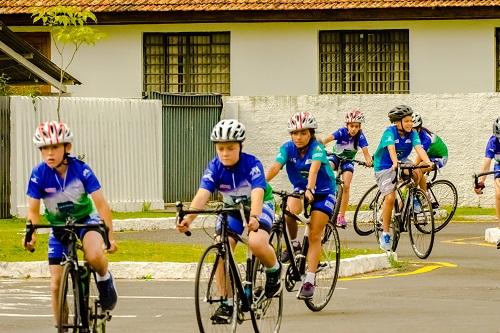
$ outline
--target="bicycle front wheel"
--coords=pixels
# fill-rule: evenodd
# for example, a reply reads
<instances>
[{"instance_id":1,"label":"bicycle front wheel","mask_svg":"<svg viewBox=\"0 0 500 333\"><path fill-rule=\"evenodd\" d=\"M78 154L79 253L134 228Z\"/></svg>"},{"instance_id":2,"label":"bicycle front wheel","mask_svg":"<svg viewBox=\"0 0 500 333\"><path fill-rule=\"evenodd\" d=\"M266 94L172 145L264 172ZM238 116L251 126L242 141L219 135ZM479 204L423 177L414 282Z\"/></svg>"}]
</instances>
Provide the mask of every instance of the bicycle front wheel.
<instances>
[{"instance_id":1,"label":"bicycle front wheel","mask_svg":"<svg viewBox=\"0 0 500 333\"><path fill-rule=\"evenodd\" d=\"M256 333L275 333L279 332L282 318L283 304L283 288L278 295L272 298L268 298L263 296L265 289L266 279L265 266L256 258L255 258L252 277L253 292L252 311L252 322ZM279 261L281 254L281 235L277 232L272 232L270 238L270 243L274 250Z\"/></svg>"},{"instance_id":2,"label":"bicycle front wheel","mask_svg":"<svg viewBox=\"0 0 500 333\"><path fill-rule=\"evenodd\" d=\"M320 261L316 273L315 282L316 286L313 298L305 300L306 306L312 311L320 311L329 303L334 291L338 277L340 262L340 242L338 233L336 227L331 223L327 223L321 243L322 244Z\"/></svg>"},{"instance_id":3,"label":"bicycle front wheel","mask_svg":"<svg viewBox=\"0 0 500 333\"><path fill-rule=\"evenodd\" d=\"M415 188L413 194L413 199L408 202L413 203L406 217L408 220L408 228L410 240L414 252L420 259L424 259L428 257L432 250L434 239L434 232L435 234L433 211L430 201L424 191L419 188Z\"/></svg>"},{"instance_id":4,"label":"bicycle front wheel","mask_svg":"<svg viewBox=\"0 0 500 333\"><path fill-rule=\"evenodd\" d=\"M453 217L457 207L458 197L457 191L453 183L447 180L438 180L428 185L428 192L431 196L429 198L431 202L434 214L435 233L441 230L450 222Z\"/></svg>"},{"instance_id":5,"label":"bicycle front wheel","mask_svg":"<svg viewBox=\"0 0 500 333\"><path fill-rule=\"evenodd\" d=\"M376 207L377 203L377 198L381 195L378 195L379 191L377 185L374 185L366 192L360 200L355 210L353 220L353 225L354 229L358 235L363 236L367 236L371 234L375 231L375 225L376 221L373 212Z\"/></svg>"},{"instance_id":6,"label":"bicycle front wheel","mask_svg":"<svg viewBox=\"0 0 500 333\"><path fill-rule=\"evenodd\" d=\"M213 332L235 332L238 323L237 319L238 305L237 293L235 289L234 279L232 278L227 261L226 252L222 251L222 244L215 244L207 247L198 264L195 280L195 306L196 314L199 330L204 333Z\"/></svg>"},{"instance_id":7,"label":"bicycle front wheel","mask_svg":"<svg viewBox=\"0 0 500 333\"><path fill-rule=\"evenodd\" d=\"M88 283L89 293L86 304L87 305L89 320L89 324L92 333L106 333L106 323L109 318L105 311L103 311L99 300L99 293L97 287L97 283L95 277L96 273L91 270L87 263L86 268L88 276Z\"/></svg>"},{"instance_id":8,"label":"bicycle front wheel","mask_svg":"<svg viewBox=\"0 0 500 333\"><path fill-rule=\"evenodd\" d=\"M79 287L80 285L79 276L77 271L72 263L69 262L64 265L61 280L58 303L59 307L58 311L57 322L58 333L74 332L74 333L78 332L82 329L81 314L81 296Z\"/></svg>"},{"instance_id":9,"label":"bicycle front wheel","mask_svg":"<svg viewBox=\"0 0 500 333\"><path fill-rule=\"evenodd\" d=\"M332 220L334 224L336 224L340 209L343 193L343 185L340 183L337 184L336 195L336 201L333 214L331 220Z\"/></svg>"}]
</instances>

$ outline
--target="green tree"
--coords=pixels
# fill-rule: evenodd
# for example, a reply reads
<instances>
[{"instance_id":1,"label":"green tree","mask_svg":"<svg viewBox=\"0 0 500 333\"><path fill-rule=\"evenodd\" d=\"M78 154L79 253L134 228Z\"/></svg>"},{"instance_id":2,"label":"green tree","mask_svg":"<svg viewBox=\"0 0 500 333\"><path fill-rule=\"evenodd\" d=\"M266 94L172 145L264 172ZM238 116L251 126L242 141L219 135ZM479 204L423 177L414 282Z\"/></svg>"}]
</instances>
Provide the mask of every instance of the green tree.
<instances>
[{"instance_id":1,"label":"green tree","mask_svg":"<svg viewBox=\"0 0 500 333\"><path fill-rule=\"evenodd\" d=\"M93 45L97 42L105 37L104 33L100 32L96 29L88 26L88 23L97 23L96 17L91 11L77 7L57 6L55 7L38 7L34 8L32 13L33 23L39 22L44 26L48 26L56 49L60 57L60 82L62 86L64 76L68 68L74 60L75 56L82 45ZM58 119L60 122L60 104L62 91L58 88L58 94L57 113ZM69 53L69 60L66 61L65 54L65 50L67 46L72 47Z\"/></svg>"}]
</instances>

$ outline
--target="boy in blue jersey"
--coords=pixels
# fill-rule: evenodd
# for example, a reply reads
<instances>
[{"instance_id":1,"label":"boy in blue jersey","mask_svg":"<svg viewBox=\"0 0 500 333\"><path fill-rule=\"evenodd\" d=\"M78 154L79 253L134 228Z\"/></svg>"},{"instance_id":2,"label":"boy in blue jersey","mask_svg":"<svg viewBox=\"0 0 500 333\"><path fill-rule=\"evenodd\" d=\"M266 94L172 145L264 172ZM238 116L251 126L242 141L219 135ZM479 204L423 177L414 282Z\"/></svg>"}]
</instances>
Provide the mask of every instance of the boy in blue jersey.
<instances>
[{"instance_id":1,"label":"boy in blue jersey","mask_svg":"<svg viewBox=\"0 0 500 333\"><path fill-rule=\"evenodd\" d=\"M247 225L249 232L248 244L253 254L267 267L266 276L265 294L268 299L279 294L281 290L281 265L277 259L273 248L269 243L269 234L272 227L274 216L274 201L271 188L265 180L263 167L260 161L254 156L242 152L242 143L245 139L246 133L244 125L233 119L225 119L216 124L212 131L211 138L215 145L217 155L209 164L202 177L199 188L190 205L190 209L202 209L209 199L212 193L217 190L222 195L224 204L232 205L236 199L244 199L250 206L250 212ZM232 296L230 294L227 303L222 303L212 316L212 320L225 324L232 316L234 306ZM229 216L228 222L230 231L242 235L244 228L241 216ZM190 225L197 216L193 214L189 214L176 226L180 232L188 231ZM236 247L236 240L230 238L231 248ZM216 227L216 231L220 233L220 221ZM218 291L222 294L227 293L223 290Z\"/></svg>"},{"instance_id":2,"label":"boy in blue jersey","mask_svg":"<svg viewBox=\"0 0 500 333\"><path fill-rule=\"evenodd\" d=\"M413 128L413 123L412 118L413 110L409 107L405 105L399 105L387 113L392 125L386 128L383 134L379 145L374 155L374 167L376 180L381 194L385 197L382 211L383 229L379 239L380 248L386 251L391 251L391 238L389 232L391 218L394 205L396 184L392 182L395 178L398 161L406 163L413 163L408 157L414 148L417 155L423 162L430 166L431 162L421 144L418 134ZM421 171L417 169L413 171L412 177L420 186L425 192L425 179Z\"/></svg>"},{"instance_id":3,"label":"boy in blue jersey","mask_svg":"<svg viewBox=\"0 0 500 333\"><path fill-rule=\"evenodd\" d=\"M288 177L295 191L305 191L305 197L311 204L311 217L309 235L309 247L307 255L307 273L297 296L300 299L309 299L313 297L315 289L315 276L321 254L321 239L325 225L327 224L334 211L336 186L335 177L326 156L324 146L315 138L316 120L309 112L298 112L291 117L288 123L288 131L291 136L291 140L282 145L273 165L268 170L265 177L269 182L276 176L285 164ZM300 250L300 245L297 239L297 221L286 216L287 225L294 250ZM297 214L301 213L303 209L303 202L299 199L290 197L287 202L288 208L292 213ZM282 261L289 261L289 255L285 252Z\"/></svg>"},{"instance_id":4,"label":"boy in blue jersey","mask_svg":"<svg viewBox=\"0 0 500 333\"><path fill-rule=\"evenodd\" d=\"M364 114L360 111L355 109L346 113L345 120L346 126L339 129L326 137L322 142L325 145L332 141L337 141L333 151L334 155L327 156L334 170L340 170L342 173L342 179L344 184L343 189L343 193L340 205L339 213L336 222L338 227L343 228L347 228L347 222L345 218L345 212L349 203L350 187L353 176L354 168L353 160L359 148L362 150L367 167L372 166L372 159L368 151L368 143L362 131L361 127L365 120ZM346 159L340 163L340 158Z\"/></svg>"},{"instance_id":5,"label":"boy in blue jersey","mask_svg":"<svg viewBox=\"0 0 500 333\"><path fill-rule=\"evenodd\" d=\"M43 161L34 168L30 177L27 190L28 200L28 219L34 224L40 223L40 200L44 201L46 218L52 225L64 225L68 216L72 217L79 223L99 223L101 217L109 228L110 253L116 251L117 247L113 235L111 210L104 196L99 182L90 167L86 163L68 155L72 148L73 134L67 125L61 122L52 121L41 123L36 130L33 139L35 146L40 149ZM98 231L90 230L82 230L79 236L82 241L85 259L97 273L96 278L103 310L111 310L115 307L117 300L117 294L113 279L108 269L108 261L105 254L105 246L103 237ZM48 243L48 256L53 313L57 324L59 315L58 299L62 270L61 262L67 250L64 240L64 233L50 231ZM33 234L32 241L25 245L28 250L34 250L37 235Z\"/></svg>"},{"instance_id":6,"label":"boy in blue jersey","mask_svg":"<svg viewBox=\"0 0 500 333\"><path fill-rule=\"evenodd\" d=\"M495 183L495 193L496 211L498 226L500 229L500 117L494 121L493 126L493 134L488 141L486 147L485 155L482 168L481 173L486 172L490 169L491 163L494 159L495 162L494 167L494 171L499 171L494 173ZM483 176L479 178L478 184L475 188L475 192L478 194L482 194L482 191L485 187L484 183L486 176Z\"/></svg>"}]
</instances>

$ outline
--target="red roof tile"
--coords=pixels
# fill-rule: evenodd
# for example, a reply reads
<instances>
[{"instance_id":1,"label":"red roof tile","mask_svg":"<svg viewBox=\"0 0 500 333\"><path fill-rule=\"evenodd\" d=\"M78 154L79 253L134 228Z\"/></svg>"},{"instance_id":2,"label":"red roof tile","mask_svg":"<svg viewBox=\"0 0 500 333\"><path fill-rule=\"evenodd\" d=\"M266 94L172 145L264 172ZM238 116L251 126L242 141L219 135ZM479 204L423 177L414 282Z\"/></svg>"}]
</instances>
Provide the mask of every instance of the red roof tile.
<instances>
[{"instance_id":1,"label":"red roof tile","mask_svg":"<svg viewBox=\"0 0 500 333\"><path fill-rule=\"evenodd\" d=\"M48 7L60 5L67 6L76 6L89 9L95 13L104 12L143 12L158 11L162 12L177 11L234 11L245 10L249 11L260 10L266 11L281 10L324 10L347 9L373 9L396 8L438 8L485 7L500 6L500 0L409 0L405 1L395 0L2 0L0 14L27 14L32 12L31 8L35 6L44 6Z\"/></svg>"}]
</instances>

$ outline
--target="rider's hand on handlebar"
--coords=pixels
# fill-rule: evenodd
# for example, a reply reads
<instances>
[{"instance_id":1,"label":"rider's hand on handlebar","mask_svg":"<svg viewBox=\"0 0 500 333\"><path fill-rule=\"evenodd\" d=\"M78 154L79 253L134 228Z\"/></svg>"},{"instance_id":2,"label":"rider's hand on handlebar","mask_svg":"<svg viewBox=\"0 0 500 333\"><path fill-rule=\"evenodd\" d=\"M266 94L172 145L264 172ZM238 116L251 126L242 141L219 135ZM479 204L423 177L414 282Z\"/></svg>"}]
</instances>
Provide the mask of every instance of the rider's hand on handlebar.
<instances>
[{"instance_id":1,"label":"rider's hand on handlebar","mask_svg":"<svg viewBox=\"0 0 500 333\"><path fill-rule=\"evenodd\" d=\"M312 191L308 189L304 194L307 201L311 203L312 202L314 201L314 195Z\"/></svg>"},{"instance_id":2,"label":"rider's hand on handlebar","mask_svg":"<svg viewBox=\"0 0 500 333\"><path fill-rule=\"evenodd\" d=\"M23 243L23 247L27 250L31 252L33 252L35 250L36 240L36 235L34 232L31 237L31 241L29 243L25 243L24 237L22 241Z\"/></svg>"},{"instance_id":3,"label":"rider's hand on handlebar","mask_svg":"<svg viewBox=\"0 0 500 333\"><path fill-rule=\"evenodd\" d=\"M118 246L115 239L113 238L109 238L110 248L105 250L108 253L113 253L117 251L118 250Z\"/></svg>"},{"instance_id":4,"label":"rider's hand on handlebar","mask_svg":"<svg viewBox=\"0 0 500 333\"><path fill-rule=\"evenodd\" d=\"M251 216L248 222L247 226L249 231L256 231L260 228L259 227L260 224L258 220L255 216Z\"/></svg>"},{"instance_id":5,"label":"rider's hand on handlebar","mask_svg":"<svg viewBox=\"0 0 500 333\"><path fill-rule=\"evenodd\" d=\"M483 192L483 188L484 190L485 186L484 182L481 181L479 182L475 185L474 191L477 193L475 194L482 194Z\"/></svg>"},{"instance_id":6,"label":"rider's hand on handlebar","mask_svg":"<svg viewBox=\"0 0 500 333\"><path fill-rule=\"evenodd\" d=\"M178 222L176 225L177 230L181 233L185 233L191 229L189 227L192 221L191 221L186 218Z\"/></svg>"}]
</instances>

